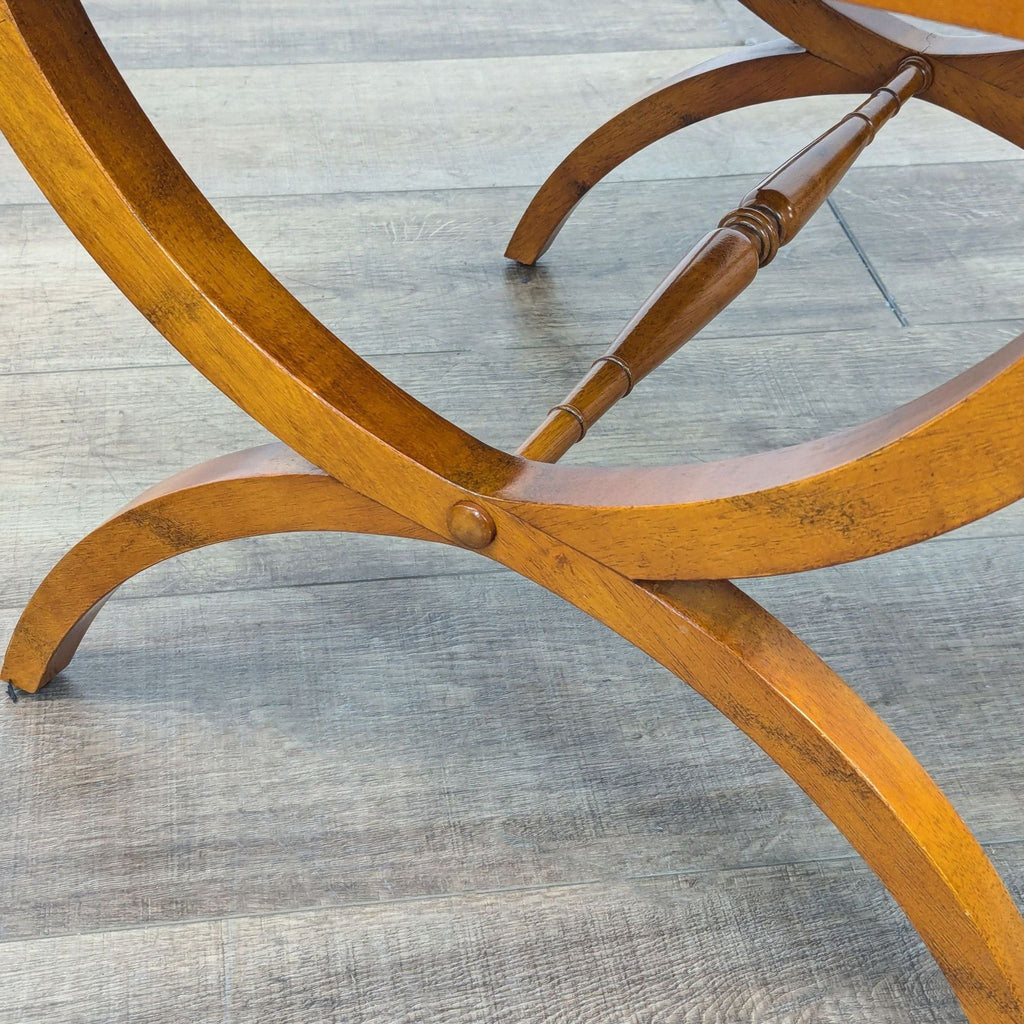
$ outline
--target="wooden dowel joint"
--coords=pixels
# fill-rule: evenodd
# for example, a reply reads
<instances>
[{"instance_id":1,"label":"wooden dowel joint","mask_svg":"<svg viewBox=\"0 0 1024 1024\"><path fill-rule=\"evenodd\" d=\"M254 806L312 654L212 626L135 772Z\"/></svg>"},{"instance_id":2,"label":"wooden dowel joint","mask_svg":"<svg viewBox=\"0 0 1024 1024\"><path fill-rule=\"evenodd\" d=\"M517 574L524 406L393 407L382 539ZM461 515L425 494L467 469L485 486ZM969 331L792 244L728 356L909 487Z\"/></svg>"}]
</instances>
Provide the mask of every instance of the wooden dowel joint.
<instances>
[{"instance_id":1,"label":"wooden dowel joint","mask_svg":"<svg viewBox=\"0 0 1024 1024\"><path fill-rule=\"evenodd\" d=\"M488 511L474 502L465 500L456 503L450 509L447 518L448 526L452 537L461 545L470 549L479 550L488 546L496 537L496 524Z\"/></svg>"},{"instance_id":2,"label":"wooden dowel joint","mask_svg":"<svg viewBox=\"0 0 1024 1024\"><path fill-rule=\"evenodd\" d=\"M905 58L899 66L898 72L903 73L910 69L915 69L923 74L923 79L921 83L913 85L906 94L898 97L901 104L913 96L925 93L930 89L934 80L934 70L930 61L920 54L914 54Z\"/></svg>"}]
</instances>

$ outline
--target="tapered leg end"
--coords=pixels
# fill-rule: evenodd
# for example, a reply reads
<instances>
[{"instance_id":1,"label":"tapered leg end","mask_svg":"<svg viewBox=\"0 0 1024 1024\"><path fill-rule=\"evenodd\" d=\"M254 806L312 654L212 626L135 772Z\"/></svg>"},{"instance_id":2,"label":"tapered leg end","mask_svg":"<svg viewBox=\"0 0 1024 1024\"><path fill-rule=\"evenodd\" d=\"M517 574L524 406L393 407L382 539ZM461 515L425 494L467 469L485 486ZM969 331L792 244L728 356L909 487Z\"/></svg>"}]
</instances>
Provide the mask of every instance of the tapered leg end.
<instances>
[{"instance_id":1,"label":"tapered leg end","mask_svg":"<svg viewBox=\"0 0 1024 1024\"><path fill-rule=\"evenodd\" d=\"M46 615L46 592L38 593L25 610L10 640L0 673L0 680L27 694L38 692L68 666L89 626L102 606L102 601L88 610L68 628L61 628L56 620Z\"/></svg>"},{"instance_id":2,"label":"tapered leg end","mask_svg":"<svg viewBox=\"0 0 1024 1024\"><path fill-rule=\"evenodd\" d=\"M270 444L213 460L179 474L144 493L73 547L54 567L34 593L13 633L0 674L1 679L30 694L42 688L69 664L91 624L110 595L136 573L186 551L243 537L311 530L368 533L436 541L443 540L328 476L280 444Z\"/></svg>"}]
</instances>

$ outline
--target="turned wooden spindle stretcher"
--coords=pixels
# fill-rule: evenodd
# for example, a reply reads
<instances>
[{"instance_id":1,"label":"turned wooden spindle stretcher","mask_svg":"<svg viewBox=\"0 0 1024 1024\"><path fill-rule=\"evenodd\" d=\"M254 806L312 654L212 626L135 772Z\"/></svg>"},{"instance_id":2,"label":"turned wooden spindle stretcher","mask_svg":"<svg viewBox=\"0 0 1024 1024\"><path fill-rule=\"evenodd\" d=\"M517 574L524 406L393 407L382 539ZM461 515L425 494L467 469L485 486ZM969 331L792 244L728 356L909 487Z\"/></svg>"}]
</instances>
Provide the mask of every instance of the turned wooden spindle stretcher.
<instances>
[{"instance_id":1,"label":"turned wooden spindle stretcher","mask_svg":"<svg viewBox=\"0 0 1024 1024\"><path fill-rule=\"evenodd\" d=\"M687 124L739 106L820 93L870 93L867 101L753 189L677 266L578 385L514 455L492 448L435 414L371 368L304 309L237 239L181 169L134 100L76 0L7 0L0 4L0 128L60 215L121 290L192 364L283 442L224 457L186 471L140 496L70 550L42 582L14 631L0 675L18 687L35 692L67 665L105 599L133 574L181 552L238 537L297 530L365 532L462 545L504 564L580 607L641 648L707 698L779 763L837 825L894 895L933 953L973 1024L1020 1024L1024 1019L1024 921L980 846L920 765L869 708L811 651L728 579L797 571L862 558L939 535L1024 497L1024 336L926 396L870 423L812 443L712 464L638 469L551 466L612 406L728 304L800 229L884 123L916 94L1024 145L1024 49L992 37L944 38L832 0L743 0L793 41L750 48L712 62L665 84L604 125L571 154L538 192L509 243L508 256L534 263L590 186L639 149Z\"/></svg>"}]
</instances>

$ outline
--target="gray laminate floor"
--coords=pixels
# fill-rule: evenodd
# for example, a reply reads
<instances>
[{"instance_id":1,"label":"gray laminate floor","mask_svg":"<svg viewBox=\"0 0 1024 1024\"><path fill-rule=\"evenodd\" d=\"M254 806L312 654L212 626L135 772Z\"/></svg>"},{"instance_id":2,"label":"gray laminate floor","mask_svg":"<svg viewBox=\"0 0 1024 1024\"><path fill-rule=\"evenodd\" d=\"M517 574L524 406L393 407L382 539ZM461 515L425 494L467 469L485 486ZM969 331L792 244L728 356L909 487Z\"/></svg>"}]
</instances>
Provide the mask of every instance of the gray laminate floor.
<instances>
[{"instance_id":1,"label":"gray laminate floor","mask_svg":"<svg viewBox=\"0 0 1024 1024\"><path fill-rule=\"evenodd\" d=\"M468 553L375 538L300 536L245 541L181 558L137 578L105 609L73 665L38 697L0 705L0 1024L95 1022L259 1022L943 1024L963 1020L942 976L892 900L808 799L745 738L665 671L556 598ZM693 127L635 159L589 196L538 269L511 267L500 253L532 191L577 139L658 80L724 49L772 35L733 0L527 1L381 0L89 0L87 6L134 89L187 168L246 242L332 328L401 385L490 442L514 447L592 360L680 255L757 180L850 105L844 98L783 103ZM1024 324L1024 236L1018 227L1024 163L1008 144L923 105L911 105L880 138L802 235L734 306L600 426L569 461L618 462L716 458L803 440L863 420L936 385L1019 332ZM138 491L188 464L265 440L267 435L182 361L86 258L5 147L0 164L0 634L4 640L33 587L63 550ZM743 585L835 666L900 734L945 789L1024 903L1024 669L1024 508L1011 508L948 537L862 564Z\"/></svg>"}]
</instances>

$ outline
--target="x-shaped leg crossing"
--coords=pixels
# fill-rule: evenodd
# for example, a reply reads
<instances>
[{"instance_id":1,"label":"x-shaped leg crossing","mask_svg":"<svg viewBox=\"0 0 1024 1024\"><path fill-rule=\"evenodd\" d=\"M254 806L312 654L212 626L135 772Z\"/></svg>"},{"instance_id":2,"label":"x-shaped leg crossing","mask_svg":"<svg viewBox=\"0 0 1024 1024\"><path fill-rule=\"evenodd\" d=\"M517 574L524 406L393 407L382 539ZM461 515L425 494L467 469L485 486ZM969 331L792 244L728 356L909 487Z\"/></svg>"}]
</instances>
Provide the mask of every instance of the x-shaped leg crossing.
<instances>
[{"instance_id":1,"label":"x-shaped leg crossing","mask_svg":"<svg viewBox=\"0 0 1024 1024\"><path fill-rule=\"evenodd\" d=\"M69 551L34 594L10 642L1 677L34 692L67 665L101 604L126 578L183 551L244 536L305 529L376 533L466 546L526 576L610 626L702 694L777 761L837 825L895 896L937 959L973 1024L1019 1024L1024 1018L1024 921L978 843L919 764L869 708L795 636L727 579L790 572L866 557L947 532L1024 496L1024 335L936 391L871 423L812 443L720 463L647 469L580 469L552 465L606 411L731 300L799 229L880 127L916 93L1024 145L1024 50L988 37L943 39L892 18L824 0L745 0L746 5L792 39L721 58L665 84L604 125L572 153L541 188L513 236L507 255L530 264L544 251L586 190L626 158L675 130L728 109L793 96L868 91L868 100L753 190L687 255L580 383L515 455L494 449L435 414L367 365L303 308L227 228L169 153L111 62L77 0L8 0L0 4L0 126L55 208L116 284L203 374L284 442L206 462L145 493Z\"/></svg>"}]
</instances>

